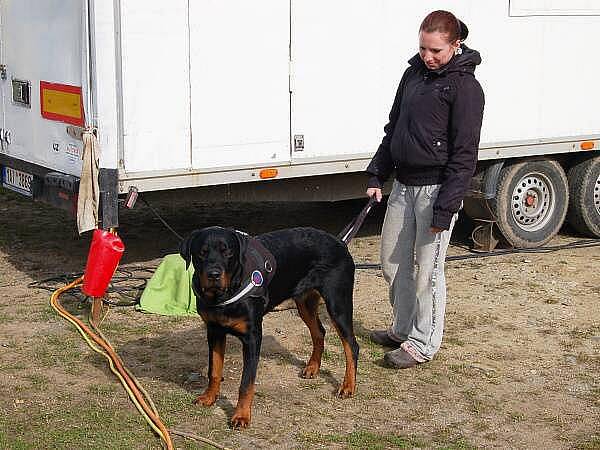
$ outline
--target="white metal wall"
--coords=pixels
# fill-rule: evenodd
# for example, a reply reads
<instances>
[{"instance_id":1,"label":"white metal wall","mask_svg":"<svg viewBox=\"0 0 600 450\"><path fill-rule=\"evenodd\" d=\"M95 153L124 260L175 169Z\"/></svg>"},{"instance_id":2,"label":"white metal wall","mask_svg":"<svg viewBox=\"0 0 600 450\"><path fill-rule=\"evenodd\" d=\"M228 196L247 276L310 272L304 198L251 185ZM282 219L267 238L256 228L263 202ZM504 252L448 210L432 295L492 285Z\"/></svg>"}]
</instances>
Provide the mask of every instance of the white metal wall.
<instances>
[{"instance_id":1,"label":"white metal wall","mask_svg":"<svg viewBox=\"0 0 600 450\"><path fill-rule=\"evenodd\" d=\"M372 150L383 122L388 101L389 79L395 75L394 71L388 71L391 60L385 38L385 2L380 0L332 0L325 2L314 0L293 0L292 5L292 85L292 135L304 136L304 150L292 152L295 160L341 154L364 153Z\"/></svg>"},{"instance_id":2,"label":"white metal wall","mask_svg":"<svg viewBox=\"0 0 600 450\"><path fill-rule=\"evenodd\" d=\"M153 0L128 0L121 2L123 130L124 134L124 167L127 172L154 171L189 168L191 163L190 148L189 58L188 37L188 0L172 0L168 2Z\"/></svg>"},{"instance_id":3,"label":"white metal wall","mask_svg":"<svg viewBox=\"0 0 600 450\"><path fill-rule=\"evenodd\" d=\"M0 80L2 96L2 127L11 131L12 143L0 150L7 155L52 169L79 176L81 169L80 155L82 143L67 135L65 123L42 118L40 109L40 80L82 87L84 81L82 75L83 7L81 0L2 0L0 4L0 12L2 20L1 52L2 63L7 65L7 80ZM12 101L12 78L31 81L31 108L16 105Z\"/></svg>"},{"instance_id":4,"label":"white metal wall","mask_svg":"<svg viewBox=\"0 0 600 450\"><path fill-rule=\"evenodd\" d=\"M191 117L193 168L240 166L250 164L277 164L290 160L289 132L289 2L281 0L204 0L190 2L190 55L192 113Z\"/></svg>"},{"instance_id":5,"label":"white metal wall","mask_svg":"<svg viewBox=\"0 0 600 450\"><path fill-rule=\"evenodd\" d=\"M570 10L571 16L556 16L508 17L506 2L497 0L473 8L473 17L468 23L472 30L472 35L467 42L480 50L484 60L477 73L486 93L486 107L482 139L483 143L559 138L569 136L600 134L600 121L592 105L600 103L600 90L593 65L589 46L600 28L600 16L583 15L583 11ZM541 2L520 0L520 4Z\"/></svg>"},{"instance_id":6,"label":"white metal wall","mask_svg":"<svg viewBox=\"0 0 600 450\"><path fill-rule=\"evenodd\" d=\"M305 150L292 153L295 162L316 158L349 158L374 151L379 144L396 88L408 60L418 51L418 27L425 14L436 9L450 9L469 26L470 34L466 44L480 51L484 61L475 72L487 95L482 140L482 145L600 134L600 123L592 110L600 101L600 91L595 80L596 62L590 55L590 45L600 26L600 17L588 14L598 2L580 0L567 16L537 16L541 3L537 0L521 0L511 5L508 0L479 1L463 0L404 2L393 0L289 0L262 0L251 2L240 0L174 0L167 6L159 0L130 0L122 2L123 92L125 163L126 172L182 170L280 163L290 161L290 142L294 135L304 135Z\"/></svg>"},{"instance_id":7,"label":"white metal wall","mask_svg":"<svg viewBox=\"0 0 600 450\"><path fill-rule=\"evenodd\" d=\"M372 152L379 144L398 83L409 59L418 51L418 26L427 13L438 8L452 11L468 25L470 32L466 44L480 51L483 61L475 72L486 93L486 107L481 141L483 145L582 135L600 134L600 121L592 110L600 101L600 95L589 47L600 26L600 17L588 15L598 8L598 1L580 2L569 10L564 9L565 1L548 6L563 7L561 11L570 16L552 17L536 16L510 17L508 0L481 1L465 0L402 2L391 0L331 0L327 2L312 0L292 0L292 57L293 61L292 134L304 134L305 151L292 154L295 160L317 156ZM520 0L519 7L541 8L539 0Z\"/></svg>"},{"instance_id":8,"label":"white metal wall","mask_svg":"<svg viewBox=\"0 0 600 450\"><path fill-rule=\"evenodd\" d=\"M293 70L292 97L292 135L304 135L305 150L293 152L293 160L299 160L336 155L349 158L354 154L365 154L375 151L380 142L397 87L408 60L418 52L418 30L420 23L427 13L436 9L451 9L468 22L477 14L483 15L485 7L481 7L479 12L472 12L474 1L401 2L390 0L331 0L325 3L314 0L292 0L292 66Z\"/></svg>"}]
</instances>

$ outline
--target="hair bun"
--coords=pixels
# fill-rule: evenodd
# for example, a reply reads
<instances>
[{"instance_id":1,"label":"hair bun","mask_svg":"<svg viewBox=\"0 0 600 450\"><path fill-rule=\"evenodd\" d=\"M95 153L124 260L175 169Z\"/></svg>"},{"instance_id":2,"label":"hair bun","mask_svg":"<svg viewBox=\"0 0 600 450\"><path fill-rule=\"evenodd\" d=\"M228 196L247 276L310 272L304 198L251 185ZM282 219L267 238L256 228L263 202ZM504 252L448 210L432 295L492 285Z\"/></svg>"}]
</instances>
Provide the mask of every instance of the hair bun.
<instances>
[{"instance_id":1,"label":"hair bun","mask_svg":"<svg viewBox=\"0 0 600 450\"><path fill-rule=\"evenodd\" d=\"M459 19L457 19L459 23L459 39L462 41L466 40L467 36L468 38L469 30L466 24Z\"/></svg>"}]
</instances>

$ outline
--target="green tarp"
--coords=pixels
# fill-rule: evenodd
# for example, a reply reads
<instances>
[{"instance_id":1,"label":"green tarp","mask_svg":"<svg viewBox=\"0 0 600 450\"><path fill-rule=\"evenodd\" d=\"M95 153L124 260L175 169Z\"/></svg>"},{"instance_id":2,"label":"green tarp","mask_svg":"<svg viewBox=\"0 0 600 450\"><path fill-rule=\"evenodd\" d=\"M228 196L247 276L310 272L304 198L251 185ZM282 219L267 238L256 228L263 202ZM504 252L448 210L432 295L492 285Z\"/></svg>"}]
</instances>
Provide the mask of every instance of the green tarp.
<instances>
[{"instance_id":1,"label":"green tarp","mask_svg":"<svg viewBox=\"0 0 600 450\"><path fill-rule=\"evenodd\" d=\"M192 278L194 271L192 264L186 271L185 262L179 254L172 254L164 257L154 274L148 282L142 295L137 310L144 312L164 315L187 316L197 316L196 303L196 299L192 287Z\"/></svg>"}]
</instances>

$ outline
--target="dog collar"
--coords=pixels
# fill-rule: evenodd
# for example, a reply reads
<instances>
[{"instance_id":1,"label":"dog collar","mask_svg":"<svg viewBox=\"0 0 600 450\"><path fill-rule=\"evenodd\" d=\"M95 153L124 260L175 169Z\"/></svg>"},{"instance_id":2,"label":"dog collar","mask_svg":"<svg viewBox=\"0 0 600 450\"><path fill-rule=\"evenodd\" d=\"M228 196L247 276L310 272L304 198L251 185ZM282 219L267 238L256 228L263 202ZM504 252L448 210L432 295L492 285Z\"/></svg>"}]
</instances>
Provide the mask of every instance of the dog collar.
<instances>
[{"instance_id":1,"label":"dog collar","mask_svg":"<svg viewBox=\"0 0 600 450\"><path fill-rule=\"evenodd\" d=\"M236 302L240 300L250 293L255 287L259 287L263 285L264 280L263 276L261 272L255 269L252 273L249 281L244 288L243 288L233 297L223 302L213 305L209 305L212 307L219 307L231 304Z\"/></svg>"}]
</instances>

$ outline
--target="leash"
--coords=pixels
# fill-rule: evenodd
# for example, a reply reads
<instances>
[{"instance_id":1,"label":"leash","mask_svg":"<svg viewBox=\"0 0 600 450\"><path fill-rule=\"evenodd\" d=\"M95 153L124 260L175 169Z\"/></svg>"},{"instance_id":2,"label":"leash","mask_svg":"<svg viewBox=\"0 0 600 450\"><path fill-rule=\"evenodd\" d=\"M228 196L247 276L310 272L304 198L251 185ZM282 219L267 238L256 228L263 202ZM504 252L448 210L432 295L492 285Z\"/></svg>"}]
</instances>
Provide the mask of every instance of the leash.
<instances>
[{"instance_id":1,"label":"leash","mask_svg":"<svg viewBox=\"0 0 600 450\"><path fill-rule=\"evenodd\" d=\"M359 214L339 233L337 237L343 242L348 245L360 228L373 206L378 202L376 200L373 195L368 201Z\"/></svg>"},{"instance_id":2,"label":"leash","mask_svg":"<svg viewBox=\"0 0 600 450\"><path fill-rule=\"evenodd\" d=\"M378 203L374 197L370 197L367 203L358 215L348 224L344 228L337 236L341 241L348 245L359 230L370 211L373 206ZM184 238L174 230L161 216L142 196L141 199L142 201L160 221L180 242Z\"/></svg>"}]
</instances>

